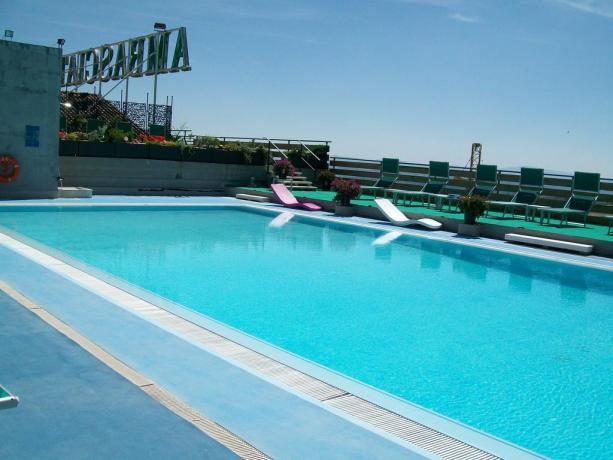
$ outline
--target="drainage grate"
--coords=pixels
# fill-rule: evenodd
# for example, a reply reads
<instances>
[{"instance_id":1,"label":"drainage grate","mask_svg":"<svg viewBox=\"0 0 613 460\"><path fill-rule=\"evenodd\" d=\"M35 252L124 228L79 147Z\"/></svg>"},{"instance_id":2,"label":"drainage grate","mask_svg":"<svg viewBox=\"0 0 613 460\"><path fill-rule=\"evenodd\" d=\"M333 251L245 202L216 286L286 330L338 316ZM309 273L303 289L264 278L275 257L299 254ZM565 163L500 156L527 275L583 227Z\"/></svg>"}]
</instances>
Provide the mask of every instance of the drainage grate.
<instances>
[{"instance_id":1,"label":"drainage grate","mask_svg":"<svg viewBox=\"0 0 613 460\"><path fill-rule=\"evenodd\" d=\"M359 419L432 453L449 460L472 459L494 460L500 458L418 423L408 419L381 407L350 394L324 401L326 404L343 411Z\"/></svg>"},{"instance_id":2,"label":"drainage grate","mask_svg":"<svg viewBox=\"0 0 613 460\"><path fill-rule=\"evenodd\" d=\"M267 460L271 458L250 444L239 438L232 433L216 423L198 413L166 391L156 385L152 384L141 387L141 389L170 410L188 421L209 436L227 447L242 458L249 460Z\"/></svg>"}]
</instances>

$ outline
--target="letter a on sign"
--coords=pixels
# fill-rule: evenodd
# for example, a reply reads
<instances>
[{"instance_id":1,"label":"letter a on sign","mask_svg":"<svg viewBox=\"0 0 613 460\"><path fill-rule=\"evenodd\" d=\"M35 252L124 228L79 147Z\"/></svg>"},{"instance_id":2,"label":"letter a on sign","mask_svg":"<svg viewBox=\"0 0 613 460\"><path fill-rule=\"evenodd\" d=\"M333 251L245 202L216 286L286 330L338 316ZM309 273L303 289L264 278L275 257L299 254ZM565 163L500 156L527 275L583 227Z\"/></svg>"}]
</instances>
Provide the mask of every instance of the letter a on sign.
<instances>
[{"instance_id":1,"label":"letter a on sign","mask_svg":"<svg viewBox=\"0 0 613 460\"><path fill-rule=\"evenodd\" d=\"M175 47L171 69L171 71L179 71L179 61L182 60L182 70L190 70L188 48L187 40L187 36L185 27L180 27L176 42Z\"/></svg>"}]
</instances>

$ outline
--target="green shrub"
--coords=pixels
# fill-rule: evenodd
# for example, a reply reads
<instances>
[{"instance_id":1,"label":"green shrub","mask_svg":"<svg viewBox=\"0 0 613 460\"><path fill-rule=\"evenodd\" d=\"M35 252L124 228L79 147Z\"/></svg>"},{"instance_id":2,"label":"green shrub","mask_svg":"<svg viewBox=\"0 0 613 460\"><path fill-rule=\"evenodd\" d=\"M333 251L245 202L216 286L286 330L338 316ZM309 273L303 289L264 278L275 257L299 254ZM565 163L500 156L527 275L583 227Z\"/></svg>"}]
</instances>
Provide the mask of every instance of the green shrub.
<instances>
[{"instance_id":1,"label":"green shrub","mask_svg":"<svg viewBox=\"0 0 613 460\"><path fill-rule=\"evenodd\" d=\"M317 177L318 177L318 181L320 186L322 190L326 191L330 190L331 184L335 179L335 175L336 174L331 171L327 170L324 170L320 171Z\"/></svg>"},{"instance_id":2,"label":"green shrub","mask_svg":"<svg viewBox=\"0 0 613 460\"><path fill-rule=\"evenodd\" d=\"M221 143L216 137L208 136L196 136L193 141L193 146L197 148L218 148Z\"/></svg>"},{"instance_id":3,"label":"green shrub","mask_svg":"<svg viewBox=\"0 0 613 460\"><path fill-rule=\"evenodd\" d=\"M316 145L312 147L310 147L310 149L316 156L321 157L319 158L324 157L329 153L329 149L330 149L329 145Z\"/></svg>"},{"instance_id":4,"label":"green shrub","mask_svg":"<svg viewBox=\"0 0 613 460\"><path fill-rule=\"evenodd\" d=\"M69 124L69 130L74 131L81 132L79 131L84 131L87 123L87 119L83 117L79 117L75 119L74 119L72 123Z\"/></svg>"},{"instance_id":5,"label":"green shrub","mask_svg":"<svg viewBox=\"0 0 613 460\"><path fill-rule=\"evenodd\" d=\"M119 143L130 142L134 139L134 135L132 131L124 131L117 128L112 128L107 131L107 137L109 142L115 143Z\"/></svg>"},{"instance_id":6,"label":"green shrub","mask_svg":"<svg viewBox=\"0 0 613 460\"><path fill-rule=\"evenodd\" d=\"M286 153L287 157L291 160L295 160L300 159L303 157L305 152L298 148L291 148L293 149L289 149Z\"/></svg>"},{"instance_id":7,"label":"green shrub","mask_svg":"<svg viewBox=\"0 0 613 460\"><path fill-rule=\"evenodd\" d=\"M87 140L91 141L92 142L104 142L106 139L106 135L107 127L108 126L104 125L95 130L87 133Z\"/></svg>"}]
</instances>

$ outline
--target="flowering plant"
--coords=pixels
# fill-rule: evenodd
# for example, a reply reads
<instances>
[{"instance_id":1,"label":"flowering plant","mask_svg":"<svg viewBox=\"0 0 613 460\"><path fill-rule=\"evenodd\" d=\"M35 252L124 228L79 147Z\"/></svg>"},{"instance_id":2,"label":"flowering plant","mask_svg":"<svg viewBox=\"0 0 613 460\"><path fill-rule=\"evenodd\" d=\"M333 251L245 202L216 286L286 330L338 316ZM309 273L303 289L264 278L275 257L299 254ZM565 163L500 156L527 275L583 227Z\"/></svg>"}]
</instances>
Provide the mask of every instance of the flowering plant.
<instances>
[{"instance_id":1,"label":"flowering plant","mask_svg":"<svg viewBox=\"0 0 613 460\"><path fill-rule=\"evenodd\" d=\"M286 159L278 160L273 164L273 173L281 178L284 178L291 174L293 174L294 170L294 166L290 161Z\"/></svg>"},{"instance_id":2,"label":"flowering plant","mask_svg":"<svg viewBox=\"0 0 613 460\"><path fill-rule=\"evenodd\" d=\"M64 140L66 135L65 131L61 130L59 132L59 138L60 140Z\"/></svg>"},{"instance_id":3,"label":"flowering plant","mask_svg":"<svg viewBox=\"0 0 613 460\"><path fill-rule=\"evenodd\" d=\"M351 206L351 200L359 197L361 193L361 187L358 181L352 180L337 179L333 181L331 185L331 189L336 192L335 201L339 202L341 206Z\"/></svg>"},{"instance_id":4,"label":"flowering plant","mask_svg":"<svg viewBox=\"0 0 613 460\"><path fill-rule=\"evenodd\" d=\"M142 134L139 137L140 141L144 143L162 143L166 140L164 136L159 136Z\"/></svg>"}]
</instances>

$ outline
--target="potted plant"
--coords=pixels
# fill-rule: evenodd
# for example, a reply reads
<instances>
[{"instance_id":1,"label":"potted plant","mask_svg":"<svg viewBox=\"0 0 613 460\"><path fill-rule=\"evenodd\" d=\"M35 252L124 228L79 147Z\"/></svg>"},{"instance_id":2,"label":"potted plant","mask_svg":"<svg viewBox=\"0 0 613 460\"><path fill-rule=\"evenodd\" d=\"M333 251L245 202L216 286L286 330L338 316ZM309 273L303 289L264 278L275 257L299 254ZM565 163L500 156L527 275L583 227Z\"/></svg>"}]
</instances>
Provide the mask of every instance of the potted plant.
<instances>
[{"instance_id":1,"label":"potted plant","mask_svg":"<svg viewBox=\"0 0 613 460\"><path fill-rule=\"evenodd\" d=\"M318 177L318 181L321 189L325 191L329 191L331 187L332 182L334 181L336 176L335 175L332 171L327 170L323 170L319 172Z\"/></svg>"},{"instance_id":2,"label":"potted plant","mask_svg":"<svg viewBox=\"0 0 613 460\"><path fill-rule=\"evenodd\" d=\"M459 224L458 234L475 237L479 235L479 228L477 224L477 219L483 215L487 207L487 203L484 198L476 195L470 196L461 196L458 202L458 207L464 214L464 222Z\"/></svg>"},{"instance_id":3,"label":"potted plant","mask_svg":"<svg viewBox=\"0 0 613 460\"><path fill-rule=\"evenodd\" d=\"M336 203L335 210L335 215L348 217L353 215L353 209L351 205L351 200L359 197L361 190L359 182L352 180L337 179L336 178L331 184L331 189L336 192L335 198L334 199Z\"/></svg>"},{"instance_id":4,"label":"potted plant","mask_svg":"<svg viewBox=\"0 0 613 460\"><path fill-rule=\"evenodd\" d=\"M285 159L275 161L273 165L273 173L281 179L286 179L288 175L293 174L294 170L294 166L289 160Z\"/></svg>"}]
</instances>

